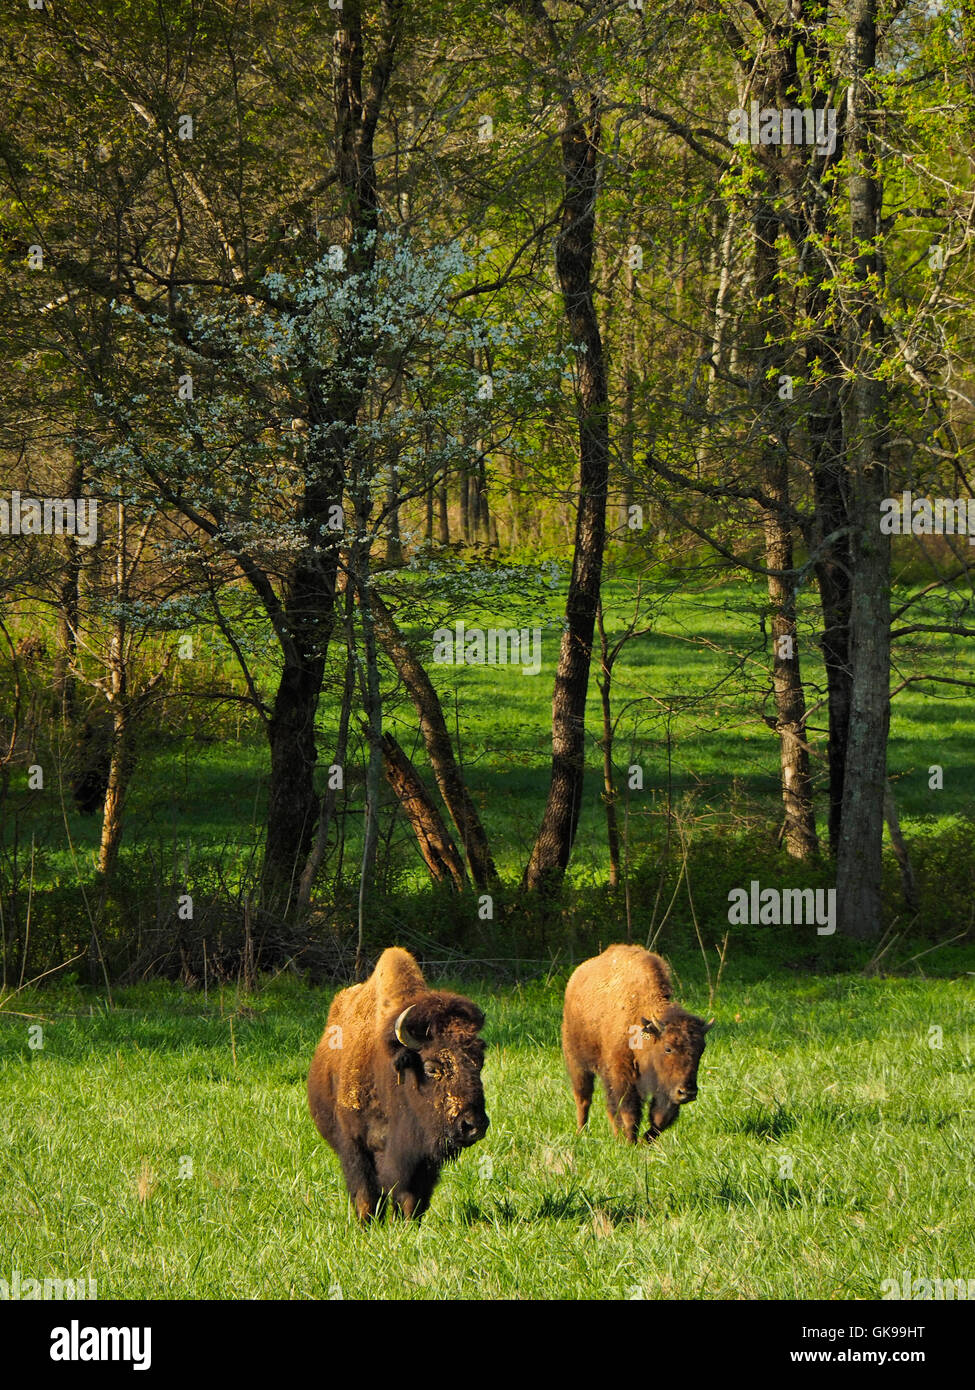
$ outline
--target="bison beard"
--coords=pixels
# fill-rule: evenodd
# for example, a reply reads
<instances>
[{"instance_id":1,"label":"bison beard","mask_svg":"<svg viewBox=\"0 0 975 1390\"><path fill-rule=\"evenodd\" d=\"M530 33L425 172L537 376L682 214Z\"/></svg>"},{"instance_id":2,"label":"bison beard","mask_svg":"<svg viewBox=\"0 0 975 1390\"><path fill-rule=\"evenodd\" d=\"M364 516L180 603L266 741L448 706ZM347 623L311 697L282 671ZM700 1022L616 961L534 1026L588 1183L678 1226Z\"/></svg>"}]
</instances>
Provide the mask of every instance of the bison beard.
<instances>
[{"instance_id":1,"label":"bison beard","mask_svg":"<svg viewBox=\"0 0 975 1390\"><path fill-rule=\"evenodd\" d=\"M429 990L413 957L398 948L385 950L368 982L339 992L333 1002L326 1027L312 1062L308 1080L309 1108L319 1131L339 1156L349 1193L360 1220L368 1221L388 1196L402 1215L419 1219L428 1207L443 1164L483 1137L488 1126L481 1080L485 1044L477 1035L485 1017L477 1005L463 996Z\"/></svg>"},{"instance_id":2,"label":"bison beard","mask_svg":"<svg viewBox=\"0 0 975 1390\"><path fill-rule=\"evenodd\" d=\"M637 1140L644 1102L649 1103L649 1127L642 1137L649 1143L678 1119L681 1107L697 1097L697 1071L707 1032L713 1025L673 1004L671 975L663 959L638 946L615 945L579 966L567 983L563 1021L563 1051L576 1102L579 1129L587 1123L596 1074L602 1081L613 1132L633 1144Z\"/></svg>"}]
</instances>

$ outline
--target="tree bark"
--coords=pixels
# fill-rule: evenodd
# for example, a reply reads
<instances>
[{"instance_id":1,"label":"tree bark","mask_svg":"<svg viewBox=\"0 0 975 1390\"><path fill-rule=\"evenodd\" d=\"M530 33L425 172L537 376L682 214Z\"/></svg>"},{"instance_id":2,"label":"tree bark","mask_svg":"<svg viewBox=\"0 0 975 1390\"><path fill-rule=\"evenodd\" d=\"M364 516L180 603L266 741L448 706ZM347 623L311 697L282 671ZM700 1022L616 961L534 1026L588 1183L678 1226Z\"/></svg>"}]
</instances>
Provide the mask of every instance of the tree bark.
<instances>
[{"instance_id":1,"label":"tree bark","mask_svg":"<svg viewBox=\"0 0 975 1390\"><path fill-rule=\"evenodd\" d=\"M422 664L410 649L398 628L390 611L374 591L372 601L377 637L407 689L416 709L425 746L441 795L457 830L470 871L471 879L479 890L485 891L497 886L497 874L484 828L456 761L438 695Z\"/></svg>"},{"instance_id":2,"label":"tree bark","mask_svg":"<svg viewBox=\"0 0 975 1390\"><path fill-rule=\"evenodd\" d=\"M597 604L599 598L605 538L609 464L608 399L606 368L593 291L592 274L600 134L600 107L596 96L590 97L588 117L580 116L570 87L562 91L563 124L560 134L564 183L562 222L555 250L556 272L564 301L570 341L581 349L578 360L580 477L573 560L566 610L566 628L562 640L553 698L553 756L547 804L523 880L525 888L550 894L558 890L568 864L578 824L585 767L585 710Z\"/></svg>"},{"instance_id":3,"label":"tree bark","mask_svg":"<svg viewBox=\"0 0 975 1390\"><path fill-rule=\"evenodd\" d=\"M308 543L286 586L280 628L284 663L268 727L271 763L264 869L264 893L286 912L294 900L295 879L308 857L319 808L314 786L316 755L315 720L328 648L336 624L335 601L340 540L328 525L332 507L341 507L347 458L365 387L371 343L357 339L347 344L343 357L327 375L310 363L305 382L311 432L306 458L304 495L298 519ZM379 216L374 149L376 125L392 73L402 21L402 0L382 0L377 21L381 31L376 59L363 91L364 54L361 0L348 0L335 14L334 65L335 163L343 204L347 265L356 272L369 271L374 263Z\"/></svg>"},{"instance_id":4,"label":"tree bark","mask_svg":"<svg viewBox=\"0 0 975 1390\"><path fill-rule=\"evenodd\" d=\"M773 686L780 751L780 776L785 815L783 842L792 858L811 858L818 850L806 729L806 708L798 645L792 523L790 519L789 429L779 392L779 378L784 373L786 329L779 306L779 261L776 246L780 228L778 158L763 159L764 180L753 215L753 276L757 309L752 396L761 418L761 468L765 494L772 504L762 510L773 645ZM756 95L762 106L784 106L795 93L799 82L787 49L779 49L755 74Z\"/></svg>"},{"instance_id":5,"label":"tree bark","mask_svg":"<svg viewBox=\"0 0 975 1390\"><path fill-rule=\"evenodd\" d=\"M889 709L890 649L890 540L880 532L880 505L888 490L888 391L880 375L884 334L876 287L883 270L879 253L881 194L874 152L874 98L868 86L876 61L876 0L856 0L848 42L850 69L846 128L850 173L851 235L855 252L854 275L855 312L850 321L848 367L853 378L845 421L847 456L850 462L853 577L850 614L851 708L837 865L837 908L840 931L858 939L874 939L882 930L882 846Z\"/></svg>"},{"instance_id":6,"label":"tree bark","mask_svg":"<svg viewBox=\"0 0 975 1390\"><path fill-rule=\"evenodd\" d=\"M617 888L620 880L620 841L616 808L617 795L613 759L614 730L611 705L612 667L603 619L601 603L597 609L597 621L600 643L600 657L601 675L597 678L601 699L602 719L603 795L606 817L609 860L609 887Z\"/></svg>"},{"instance_id":7,"label":"tree bark","mask_svg":"<svg viewBox=\"0 0 975 1390\"><path fill-rule=\"evenodd\" d=\"M112 739L108 781L105 794L97 870L104 880L112 879L117 865L124 830L124 808L130 784L132 768L131 727L123 691L113 709Z\"/></svg>"},{"instance_id":8,"label":"tree bark","mask_svg":"<svg viewBox=\"0 0 975 1390\"><path fill-rule=\"evenodd\" d=\"M436 807L412 764L394 737L386 731L382 737L382 750L386 776L413 829L421 853L434 881L450 883L459 891L466 885L463 863Z\"/></svg>"},{"instance_id":9,"label":"tree bark","mask_svg":"<svg viewBox=\"0 0 975 1390\"><path fill-rule=\"evenodd\" d=\"M73 721L75 714L75 683L72 671L77 649L77 636L80 607L80 583L82 568L81 548L74 537L65 537L62 543L65 557L64 569L58 587L56 650L54 665L54 689L62 722L68 724ZM65 496L80 498L84 485L84 466L75 458L67 481Z\"/></svg>"},{"instance_id":10,"label":"tree bark","mask_svg":"<svg viewBox=\"0 0 975 1390\"><path fill-rule=\"evenodd\" d=\"M297 904L300 911L306 911L310 905L311 894L315 879L324 860L329 830L334 813L337 789L329 785L321 798L321 809L314 842L303 870L299 884ZM346 765L350 716L355 686L355 664L351 648L352 636L352 587L346 586L347 618L350 647L348 653L336 745L335 764L342 769L344 778Z\"/></svg>"}]
</instances>

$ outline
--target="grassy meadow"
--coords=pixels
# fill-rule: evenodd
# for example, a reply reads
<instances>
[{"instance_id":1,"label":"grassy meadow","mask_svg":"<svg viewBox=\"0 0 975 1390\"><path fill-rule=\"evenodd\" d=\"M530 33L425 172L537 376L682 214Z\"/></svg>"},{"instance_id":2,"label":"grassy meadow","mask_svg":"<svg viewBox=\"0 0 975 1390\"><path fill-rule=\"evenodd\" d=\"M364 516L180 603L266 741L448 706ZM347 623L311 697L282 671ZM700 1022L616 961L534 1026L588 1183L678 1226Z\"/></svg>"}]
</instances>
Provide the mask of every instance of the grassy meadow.
<instances>
[{"instance_id":1,"label":"grassy meadow","mask_svg":"<svg viewBox=\"0 0 975 1390\"><path fill-rule=\"evenodd\" d=\"M420 1229L396 1221L360 1231L351 1214L337 1160L317 1134L305 1107L304 1080L331 993L282 976L251 996L232 989L191 994L161 981L116 992L114 1006L75 987L18 996L20 1014L0 1013L0 1251L22 1277L94 1277L100 1298L528 1298L859 1299L880 1297L882 1280L901 1276L955 1278L975 1275L975 1230L971 1221L975 1144L975 1029L971 1028L972 978L886 978L768 972L754 958L741 971L729 962L714 1009L718 1018L702 1062L699 1098L653 1148L629 1149L612 1138L598 1088L587 1132L579 1136L557 1039L565 972L518 985L446 980L478 999L487 1011L485 1089L491 1125L486 1139L446 1169ZM701 962L677 957L683 999L692 1009L708 1007ZM32 1051L28 1029L41 1023L44 1046Z\"/></svg>"},{"instance_id":2,"label":"grassy meadow","mask_svg":"<svg viewBox=\"0 0 975 1390\"><path fill-rule=\"evenodd\" d=\"M874 949L799 928L731 930L696 1101L652 1149L629 1150L612 1138L598 1089L588 1131L579 1137L558 1043L562 990L573 963L625 935L625 894L609 892L599 753L599 691L591 681L589 771L566 911L539 934L519 916L517 885L545 801L560 592L545 603L514 613L463 608L466 624L543 625L541 673L533 677L499 667L430 667L506 886L506 916L481 924L473 897L445 899L432 891L408 826L385 819L379 862L386 890L369 921L369 952L397 942L423 958L429 979L472 995L486 1008L488 1137L446 1170L422 1228L387 1223L364 1232L353 1221L337 1160L315 1131L305 1108L304 1079L335 985L286 970L250 991L214 972L194 990L158 978L94 991L69 972L0 997L0 1277L94 1277L101 1298L876 1298L888 1277L975 1277L974 947L949 940L971 932L975 885L971 814L975 799L975 707L940 685L932 698L910 684L894 700L889 763L924 911L907 923L893 859L888 862L891 923L877 970L868 968ZM649 593L653 630L624 648L612 685L621 788L631 762L643 768L643 789L625 790L619 807L631 845L625 867L635 941L660 928L655 945L675 965L684 1004L708 1011L732 884L828 884L829 864L795 865L775 847L781 812L775 735L767 726L768 644L761 631L761 587L669 585ZM258 727L239 707L186 700L142 728L117 885L101 927L108 948L146 911L169 934L176 892L232 891L260 858L267 755ZM44 794L11 791L5 835L20 905L34 903L24 981L86 942L98 819L79 816L51 779ZM217 637L199 632L195 659L179 672L186 692L233 675ZM362 807L361 746L351 760L344 807L345 878L355 880ZM898 673L962 670L961 643L943 635L912 651ZM425 769L412 706L387 672L386 723ZM322 874L320 920L348 940L355 916L336 889L334 849ZM630 620L632 586L619 576L606 589L610 638ZM821 833L825 836L825 709L811 715ZM822 670L811 627L800 631L809 704L822 700ZM320 710L321 763L327 765L337 719L336 699L326 695ZM929 787L930 765L944 767L943 789Z\"/></svg>"}]
</instances>

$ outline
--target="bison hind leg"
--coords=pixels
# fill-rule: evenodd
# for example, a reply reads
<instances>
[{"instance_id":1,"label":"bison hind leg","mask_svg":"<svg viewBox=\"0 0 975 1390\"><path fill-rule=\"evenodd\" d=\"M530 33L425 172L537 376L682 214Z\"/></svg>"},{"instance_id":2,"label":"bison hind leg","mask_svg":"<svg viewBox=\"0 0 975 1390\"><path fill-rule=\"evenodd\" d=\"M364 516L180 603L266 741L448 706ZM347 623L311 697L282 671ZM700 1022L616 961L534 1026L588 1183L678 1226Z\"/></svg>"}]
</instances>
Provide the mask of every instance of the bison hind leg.
<instances>
[{"instance_id":1,"label":"bison hind leg","mask_svg":"<svg viewBox=\"0 0 975 1390\"><path fill-rule=\"evenodd\" d=\"M569 1063L568 1067L570 1079L576 1104L578 1129L582 1130L586 1125L592 1100L594 1085L594 1074L578 1064Z\"/></svg>"}]
</instances>

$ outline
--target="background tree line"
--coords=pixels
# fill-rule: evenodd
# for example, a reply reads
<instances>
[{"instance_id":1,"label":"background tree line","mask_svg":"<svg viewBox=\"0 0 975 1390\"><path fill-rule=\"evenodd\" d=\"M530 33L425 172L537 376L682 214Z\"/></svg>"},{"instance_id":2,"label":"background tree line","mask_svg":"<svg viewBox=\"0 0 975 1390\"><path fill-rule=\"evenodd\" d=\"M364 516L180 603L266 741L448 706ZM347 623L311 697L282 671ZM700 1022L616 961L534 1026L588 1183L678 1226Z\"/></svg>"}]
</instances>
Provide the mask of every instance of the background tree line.
<instances>
[{"instance_id":1,"label":"background tree line","mask_svg":"<svg viewBox=\"0 0 975 1390\"><path fill-rule=\"evenodd\" d=\"M23 867L27 767L57 764L64 805L102 814L93 898L106 906L119 882L127 799L156 727L205 708L242 718L266 743L267 787L247 897L274 921L303 923L330 895L319 877L342 810L333 768L361 767L363 801L354 915L360 944L375 908L385 798L391 794L434 884L498 897L499 911L558 901L576 840L586 777L599 769L587 699L602 690L602 794L609 819L606 877L618 879L620 774L614 754L613 665L653 622L644 606L605 623L607 578L623 573L641 595L705 575L765 587L760 646L735 656L756 673L782 785L781 853L834 873L841 931L855 938L883 933L883 822L906 857L886 769L891 695L912 686L942 697L970 691L972 573L966 536L918 536L893 546L878 524L884 497L971 495L972 27L964 5L846 3L518 4L238 4L201 0L99 7L81 0L60 7L13 5L0 22L5 69L0 144L2 470L8 493L99 499L99 544L38 536L3 540L5 854ZM550 763L518 874L502 873L464 763L464 740L430 666L430 615L461 617L474 599L531 619L549 582L539 553L561 565L564 611L552 694ZM736 143L732 112L828 113L832 143ZM208 679L189 681L179 643L215 630L231 659ZM413 748L396 740L390 717L412 707ZM822 655L822 688L806 674L810 640Z\"/></svg>"}]
</instances>

